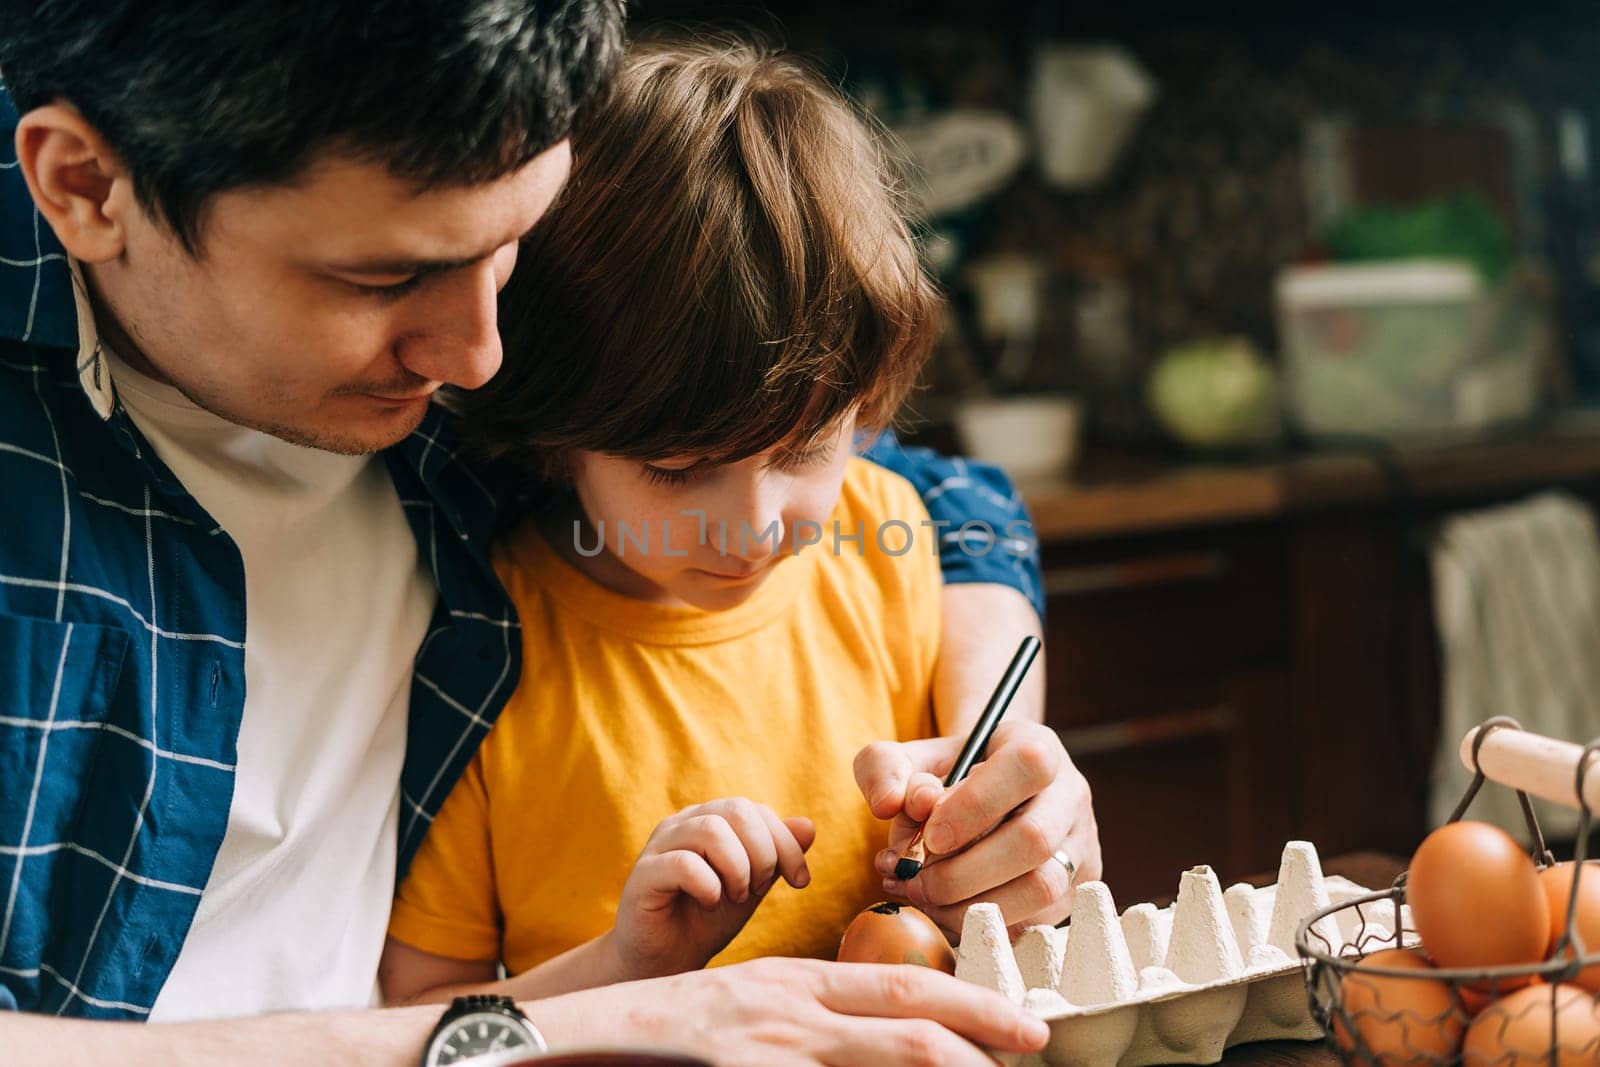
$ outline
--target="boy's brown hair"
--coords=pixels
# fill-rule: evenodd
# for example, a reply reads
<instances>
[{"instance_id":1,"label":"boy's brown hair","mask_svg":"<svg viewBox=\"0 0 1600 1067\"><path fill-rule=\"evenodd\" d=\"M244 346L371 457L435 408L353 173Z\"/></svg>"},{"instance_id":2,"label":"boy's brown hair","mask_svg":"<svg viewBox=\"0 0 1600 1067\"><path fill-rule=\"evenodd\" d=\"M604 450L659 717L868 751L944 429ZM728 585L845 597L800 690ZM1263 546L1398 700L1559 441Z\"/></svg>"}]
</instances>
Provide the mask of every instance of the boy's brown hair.
<instances>
[{"instance_id":1,"label":"boy's brown hair","mask_svg":"<svg viewBox=\"0 0 1600 1067\"><path fill-rule=\"evenodd\" d=\"M923 269L878 135L833 88L798 60L738 40L702 38L635 45L626 58L610 99L575 141L572 185L526 242L499 305L506 364L491 383L462 399L463 430L481 451L522 461L543 477L559 478L574 449L649 459L683 455L719 462L739 460L781 444L802 448L856 405L863 428L886 427L913 384L935 339L940 297Z\"/></svg>"}]
</instances>

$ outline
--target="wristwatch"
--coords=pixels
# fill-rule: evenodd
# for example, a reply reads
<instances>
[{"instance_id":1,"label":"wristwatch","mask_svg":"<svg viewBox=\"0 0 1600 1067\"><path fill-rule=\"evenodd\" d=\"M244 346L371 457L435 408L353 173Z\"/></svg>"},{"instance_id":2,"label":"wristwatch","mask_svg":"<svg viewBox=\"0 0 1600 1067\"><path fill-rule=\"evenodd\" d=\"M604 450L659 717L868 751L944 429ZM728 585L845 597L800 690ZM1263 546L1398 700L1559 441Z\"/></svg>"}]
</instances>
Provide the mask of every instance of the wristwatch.
<instances>
[{"instance_id":1,"label":"wristwatch","mask_svg":"<svg viewBox=\"0 0 1600 1067\"><path fill-rule=\"evenodd\" d=\"M445 1065L505 1062L516 1058L518 1052L530 1056L547 1052L548 1047L539 1031L519 1009L512 998L505 996L475 995L455 998L429 1037L421 1062L423 1067L441 1067Z\"/></svg>"}]
</instances>

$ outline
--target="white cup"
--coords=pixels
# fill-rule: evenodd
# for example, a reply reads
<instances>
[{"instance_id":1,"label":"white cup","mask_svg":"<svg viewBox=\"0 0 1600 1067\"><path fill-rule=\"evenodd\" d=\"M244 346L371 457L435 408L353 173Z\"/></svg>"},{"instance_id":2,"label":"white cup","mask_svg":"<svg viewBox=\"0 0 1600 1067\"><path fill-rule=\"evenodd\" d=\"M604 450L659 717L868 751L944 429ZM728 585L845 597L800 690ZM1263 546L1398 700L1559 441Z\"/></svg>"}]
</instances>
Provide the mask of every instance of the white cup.
<instances>
[{"instance_id":1,"label":"white cup","mask_svg":"<svg viewBox=\"0 0 1600 1067\"><path fill-rule=\"evenodd\" d=\"M963 448L973 459L998 465L1016 482L1033 482L1066 476L1077 454L1081 418L1080 403L1069 397L1045 396L1021 396L967 401L958 406L954 417Z\"/></svg>"},{"instance_id":2,"label":"white cup","mask_svg":"<svg viewBox=\"0 0 1600 1067\"><path fill-rule=\"evenodd\" d=\"M1156 84L1128 51L1113 45L1049 45L1041 45L1035 52L1029 96L1040 171L1049 183L1063 189L1087 189L1105 180L1142 116L1157 96Z\"/></svg>"}]
</instances>

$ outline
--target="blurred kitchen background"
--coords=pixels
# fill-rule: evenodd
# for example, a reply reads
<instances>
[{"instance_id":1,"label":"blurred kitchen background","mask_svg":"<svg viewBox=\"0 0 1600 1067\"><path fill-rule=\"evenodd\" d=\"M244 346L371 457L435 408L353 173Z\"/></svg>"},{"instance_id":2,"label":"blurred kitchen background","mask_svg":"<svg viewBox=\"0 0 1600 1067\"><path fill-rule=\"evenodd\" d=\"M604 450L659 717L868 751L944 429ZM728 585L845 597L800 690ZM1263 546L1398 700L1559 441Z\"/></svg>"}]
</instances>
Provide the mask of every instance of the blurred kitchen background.
<instances>
[{"instance_id":1,"label":"blurred kitchen background","mask_svg":"<svg viewBox=\"0 0 1600 1067\"><path fill-rule=\"evenodd\" d=\"M1600 4L1162 4L963 3L950 0L746 4L636 0L634 25L711 21L750 27L811 56L900 137L927 221L924 247L951 300L946 330L903 435L1007 466L1032 509L1045 552L1050 718L1094 786L1110 885L1121 901L1170 894L1183 867L1208 862L1226 880L1274 868L1285 839L1310 838L1325 856L1365 849L1407 854L1469 782L1453 750L1467 726L1495 714L1576 742L1600 735L1600 555L1591 508L1600 501ZM1471 809L1527 836L1517 800L1488 791ZM1576 817L1541 806L1547 834L1572 839Z\"/></svg>"}]
</instances>

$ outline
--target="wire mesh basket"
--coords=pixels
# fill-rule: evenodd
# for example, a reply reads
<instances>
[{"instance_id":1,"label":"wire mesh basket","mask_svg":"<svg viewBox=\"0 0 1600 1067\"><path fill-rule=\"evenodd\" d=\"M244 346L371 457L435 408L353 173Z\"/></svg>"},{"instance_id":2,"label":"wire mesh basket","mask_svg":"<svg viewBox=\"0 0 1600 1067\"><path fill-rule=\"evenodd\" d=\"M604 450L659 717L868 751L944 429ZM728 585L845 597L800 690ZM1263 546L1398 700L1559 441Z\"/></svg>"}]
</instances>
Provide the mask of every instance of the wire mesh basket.
<instances>
[{"instance_id":1,"label":"wire mesh basket","mask_svg":"<svg viewBox=\"0 0 1600 1067\"><path fill-rule=\"evenodd\" d=\"M1528 827L1533 862L1541 871L1552 864L1528 792L1579 807L1580 819L1565 931L1547 960L1526 965L1468 969L1433 967L1419 955L1423 946L1406 905L1406 873L1390 887L1319 911L1302 922L1295 939L1304 967L1313 1012L1344 1061L1373 1067L1428 1067L1459 1064L1465 1067L1600 1066L1600 995L1573 983L1587 968L1600 966L1600 946L1585 946L1578 931L1580 884L1600 877L1600 862L1585 862L1592 813L1589 799L1600 783L1586 781L1591 762L1600 757L1600 739L1582 748L1523 733L1514 738L1516 757L1501 774L1486 775L1481 758L1485 741L1498 730L1522 730L1515 720L1497 717L1469 734L1462 753L1475 778L1448 821L1458 822L1487 780L1516 788ZM1571 769L1576 752L1576 789L1566 794L1559 782L1574 780L1551 770L1552 757ZM1463 1051L1463 1039L1475 1021L1492 1032L1474 1036ZM1329 928L1334 926L1354 934L1330 939ZM1583 975L1590 988L1600 989L1591 979L1598 971Z\"/></svg>"}]
</instances>

